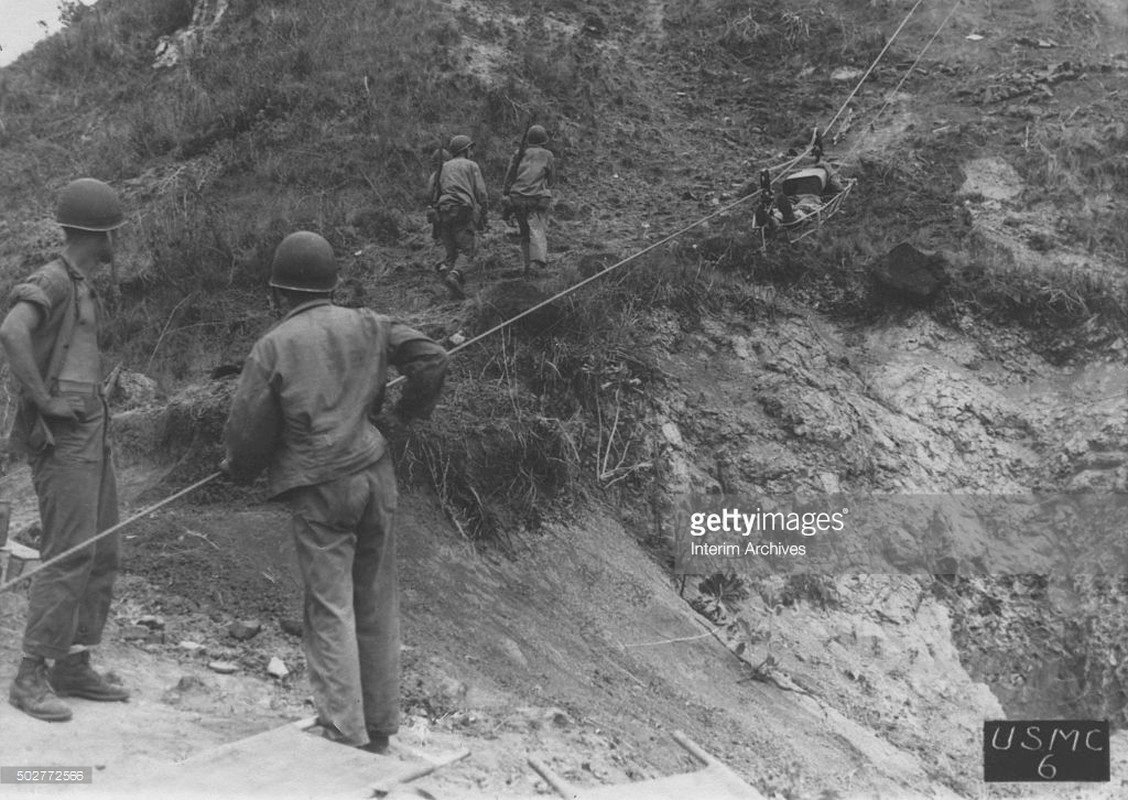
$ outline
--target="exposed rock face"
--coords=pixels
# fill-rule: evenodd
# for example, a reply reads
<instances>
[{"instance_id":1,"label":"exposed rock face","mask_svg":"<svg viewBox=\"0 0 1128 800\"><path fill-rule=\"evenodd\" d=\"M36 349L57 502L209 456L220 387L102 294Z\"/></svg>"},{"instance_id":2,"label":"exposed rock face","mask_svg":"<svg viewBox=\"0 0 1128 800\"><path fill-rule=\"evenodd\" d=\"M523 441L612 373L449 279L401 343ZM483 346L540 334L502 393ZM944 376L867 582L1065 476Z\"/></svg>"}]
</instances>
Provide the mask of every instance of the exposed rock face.
<instances>
[{"instance_id":1,"label":"exposed rock face","mask_svg":"<svg viewBox=\"0 0 1128 800\"><path fill-rule=\"evenodd\" d=\"M170 36L161 36L155 51L154 68L174 67L195 54L221 21L229 6L229 0L197 0L190 25Z\"/></svg>"},{"instance_id":2,"label":"exposed rock face","mask_svg":"<svg viewBox=\"0 0 1128 800\"><path fill-rule=\"evenodd\" d=\"M1003 330L960 323L960 330L935 323L924 311L860 335L841 330L814 314L798 313L772 323L702 320L701 332L687 332L661 366L681 384L662 398L654 424L675 491L710 493L718 480L724 493L822 492L828 483L844 490L904 493L1025 493L1087 486L1122 490L1125 471L1123 438L1128 432L1128 369L1114 362L1078 367L1054 367Z\"/></svg>"},{"instance_id":3,"label":"exposed rock face","mask_svg":"<svg viewBox=\"0 0 1128 800\"><path fill-rule=\"evenodd\" d=\"M963 198L980 197L988 200L1007 201L1016 199L1024 190L1024 183L1014 168L1001 158L984 158L972 160L963 166L966 179L956 195Z\"/></svg>"}]
</instances>

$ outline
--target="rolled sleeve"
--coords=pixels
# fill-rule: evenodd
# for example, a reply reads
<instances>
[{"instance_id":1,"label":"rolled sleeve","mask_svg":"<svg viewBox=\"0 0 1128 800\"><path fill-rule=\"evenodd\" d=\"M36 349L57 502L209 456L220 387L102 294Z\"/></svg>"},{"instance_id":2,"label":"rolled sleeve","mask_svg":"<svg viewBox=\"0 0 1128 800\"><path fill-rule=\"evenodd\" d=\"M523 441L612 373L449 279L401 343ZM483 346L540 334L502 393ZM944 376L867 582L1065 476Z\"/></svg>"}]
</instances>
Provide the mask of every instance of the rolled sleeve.
<instances>
[{"instance_id":1,"label":"rolled sleeve","mask_svg":"<svg viewBox=\"0 0 1128 800\"><path fill-rule=\"evenodd\" d=\"M54 271L46 267L31 275L23 282L13 287L8 298L9 309L21 302L29 303L40 309L45 317L51 313L53 309L67 301L71 290L69 278L64 268Z\"/></svg>"},{"instance_id":2,"label":"rolled sleeve","mask_svg":"<svg viewBox=\"0 0 1128 800\"><path fill-rule=\"evenodd\" d=\"M448 366L449 356L443 348L421 333L401 323L392 322L389 336L389 361L407 380L395 410L406 418L425 419L429 418L440 396Z\"/></svg>"}]
</instances>

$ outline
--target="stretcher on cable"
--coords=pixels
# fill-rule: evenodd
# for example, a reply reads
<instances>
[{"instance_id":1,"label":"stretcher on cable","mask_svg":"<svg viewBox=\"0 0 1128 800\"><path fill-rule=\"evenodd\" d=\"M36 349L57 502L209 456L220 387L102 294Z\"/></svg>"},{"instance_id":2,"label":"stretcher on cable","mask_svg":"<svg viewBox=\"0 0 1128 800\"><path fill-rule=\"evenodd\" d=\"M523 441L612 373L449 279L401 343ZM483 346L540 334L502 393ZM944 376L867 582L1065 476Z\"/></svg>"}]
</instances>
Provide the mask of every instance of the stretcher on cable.
<instances>
[{"instance_id":1,"label":"stretcher on cable","mask_svg":"<svg viewBox=\"0 0 1128 800\"><path fill-rule=\"evenodd\" d=\"M773 181L769 169L760 172L760 202L753 215L753 227L760 232L762 247L766 249L768 239L783 235L790 242L798 241L812 234L839 211L855 184L855 180L842 178L831 164L822 161L823 154L820 134L816 131L813 137L811 148L815 161L813 165L787 173Z\"/></svg>"}]
</instances>

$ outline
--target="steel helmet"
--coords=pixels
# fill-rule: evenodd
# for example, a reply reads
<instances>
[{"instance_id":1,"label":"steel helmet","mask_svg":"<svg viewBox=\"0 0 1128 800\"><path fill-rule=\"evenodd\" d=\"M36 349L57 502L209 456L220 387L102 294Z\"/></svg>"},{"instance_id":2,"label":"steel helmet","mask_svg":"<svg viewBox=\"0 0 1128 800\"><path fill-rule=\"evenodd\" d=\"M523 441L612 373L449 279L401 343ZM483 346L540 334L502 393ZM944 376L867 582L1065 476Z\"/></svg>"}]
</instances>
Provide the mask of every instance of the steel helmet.
<instances>
[{"instance_id":1,"label":"steel helmet","mask_svg":"<svg viewBox=\"0 0 1128 800\"><path fill-rule=\"evenodd\" d=\"M541 125L533 125L528 130L528 143L534 145L541 145L547 143L548 137L546 130Z\"/></svg>"},{"instance_id":2,"label":"steel helmet","mask_svg":"<svg viewBox=\"0 0 1128 800\"><path fill-rule=\"evenodd\" d=\"M59 195L56 217L57 222L65 227L88 231L103 232L113 230L124 224L125 219L119 198L115 190L102 181L91 178L82 178L73 181L63 188Z\"/></svg>"},{"instance_id":3,"label":"steel helmet","mask_svg":"<svg viewBox=\"0 0 1128 800\"><path fill-rule=\"evenodd\" d=\"M473 140L469 136L463 135L455 135L450 141L449 149L453 157L457 157L474 144Z\"/></svg>"},{"instance_id":4,"label":"steel helmet","mask_svg":"<svg viewBox=\"0 0 1128 800\"><path fill-rule=\"evenodd\" d=\"M320 235L306 230L289 234L278 246L273 257L269 285L276 288L318 293L332 291L338 283L338 268L331 245Z\"/></svg>"}]
</instances>

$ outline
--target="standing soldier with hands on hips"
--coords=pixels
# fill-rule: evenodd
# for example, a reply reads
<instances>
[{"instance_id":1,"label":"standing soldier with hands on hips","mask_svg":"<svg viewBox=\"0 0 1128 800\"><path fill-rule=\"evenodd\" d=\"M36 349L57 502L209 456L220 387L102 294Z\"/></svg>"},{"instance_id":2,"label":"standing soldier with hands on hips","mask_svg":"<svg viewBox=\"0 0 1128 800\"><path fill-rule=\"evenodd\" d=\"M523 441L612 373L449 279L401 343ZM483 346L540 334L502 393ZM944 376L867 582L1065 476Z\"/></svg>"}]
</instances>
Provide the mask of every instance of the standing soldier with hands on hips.
<instances>
[{"instance_id":1,"label":"standing soldier with hands on hips","mask_svg":"<svg viewBox=\"0 0 1128 800\"><path fill-rule=\"evenodd\" d=\"M99 338L102 322L100 304L91 280L100 268L114 259L114 231L126 222L115 190L99 180L84 178L69 183L60 194L56 219L66 235L62 253L12 290L9 311L0 326L0 339L21 393L10 439L12 452L28 455L42 526L41 557L45 562L118 524L118 502L108 426L109 414L103 395ZM118 535L111 534L38 572L31 583L21 665L8 695L12 705L33 717L51 722L70 720L73 711L58 697L70 696L99 701L127 701L129 693L90 668L90 648L101 642L119 562Z\"/></svg>"},{"instance_id":2,"label":"standing soldier with hands on hips","mask_svg":"<svg viewBox=\"0 0 1128 800\"><path fill-rule=\"evenodd\" d=\"M441 391L449 357L441 347L416 330L366 308L346 308L333 305L330 296L338 281L338 267L330 244L318 234L304 231L285 237L274 254L270 282L275 301L288 311L281 321L257 341L243 367L225 430L227 457L221 466L236 482L247 483L266 467L269 497L289 502L291 527L304 586L303 645L320 725L328 738L375 752L384 752L399 723L399 609L394 522L397 500L396 479L387 441L372 421L383 401L389 365L407 378L401 397L387 417L394 427L429 417Z\"/></svg>"},{"instance_id":3,"label":"standing soldier with hands on hips","mask_svg":"<svg viewBox=\"0 0 1128 800\"><path fill-rule=\"evenodd\" d=\"M507 172L504 193L518 224L525 277L530 277L531 263L542 269L547 265L547 230L548 212L552 198L551 190L555 179L553 153L543 146L549 141L545 129L539 125L531 125L527 130L521 146L511 159Z\"/></svg>"}]
</instances>

